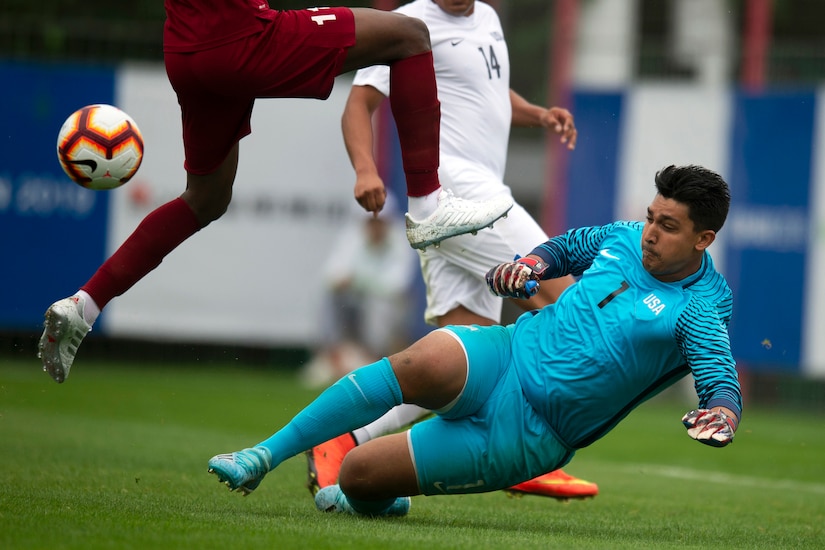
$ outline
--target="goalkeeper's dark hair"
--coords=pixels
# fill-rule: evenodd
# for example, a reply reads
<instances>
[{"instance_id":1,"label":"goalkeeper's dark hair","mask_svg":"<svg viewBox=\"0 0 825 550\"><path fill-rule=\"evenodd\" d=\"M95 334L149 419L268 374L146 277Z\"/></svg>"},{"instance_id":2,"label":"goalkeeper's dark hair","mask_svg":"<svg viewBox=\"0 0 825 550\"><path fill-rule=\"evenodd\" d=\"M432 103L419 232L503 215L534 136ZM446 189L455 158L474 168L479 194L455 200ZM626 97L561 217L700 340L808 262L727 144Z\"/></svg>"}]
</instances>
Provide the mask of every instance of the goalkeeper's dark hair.
<instances>
[{"instance_id":1,"label":"goalkeeper's dark hair","mask_svg":"<svg viewBox=\"0 0 825 550\"><path fill-rule=\"evenodd\" d=\"M670 165L657 172L655 179L656 189L661 196L687 205L689 218L693 221L696 231L711 230L717 233L724 224L730 207L730 193L728 185L720 175L706 168L695 165L678 166Z\"/></svg>"}]
</instances>

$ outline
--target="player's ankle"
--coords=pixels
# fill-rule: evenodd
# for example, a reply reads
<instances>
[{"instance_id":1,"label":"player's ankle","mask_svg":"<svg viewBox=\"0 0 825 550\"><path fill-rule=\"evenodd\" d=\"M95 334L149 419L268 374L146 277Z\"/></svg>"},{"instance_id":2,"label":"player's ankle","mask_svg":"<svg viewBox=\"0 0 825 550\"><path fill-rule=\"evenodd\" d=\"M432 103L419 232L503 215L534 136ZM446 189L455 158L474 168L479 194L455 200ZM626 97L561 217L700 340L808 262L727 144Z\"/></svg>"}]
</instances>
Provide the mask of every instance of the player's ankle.
<instances>
[{"instance_id":1,"label":"player's ankle","mask_svg":"<svg viewBox=\"0 0 825 550\"><path fill-rule=\"evenodd\" d=\"M84 307L82 313L85 322L89 324L90 326L94 324L101 311L100 309L92 297L84 290L77 290L76 295L84 298Z\"/></svg>"},{"instance_id":2,"label":"player's ankle","mask_svg":"<svg viewBox=\"0 0 825 550\"><path fill-rule=\"evenodd\" d=\"M408 197L408 211L410 215L414 220L419 221L424 219L431 215L436 210L438 203L438 198L441 192L441 188L440 188L426 195L418 197Z\"/></svg>"}]
</instances>

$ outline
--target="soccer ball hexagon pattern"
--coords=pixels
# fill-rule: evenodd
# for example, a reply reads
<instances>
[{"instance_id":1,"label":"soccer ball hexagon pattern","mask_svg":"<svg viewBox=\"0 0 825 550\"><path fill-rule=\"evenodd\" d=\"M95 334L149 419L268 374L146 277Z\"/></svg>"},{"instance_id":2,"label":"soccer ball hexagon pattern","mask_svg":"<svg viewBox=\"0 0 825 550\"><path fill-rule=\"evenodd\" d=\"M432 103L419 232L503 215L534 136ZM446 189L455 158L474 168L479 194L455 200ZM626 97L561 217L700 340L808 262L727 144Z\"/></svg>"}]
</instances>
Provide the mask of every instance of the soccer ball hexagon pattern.
<instances>
[{"instance_id":1,"label":"soccer ball hexagon pattern","mask_svg":"<svg viewBox=\"0 0 825 550\"><path fill-rule=\"evenodd\" d=\"M58 158L63 169L74 182L83 187L96 190L104 190L116 188L129 181L137 171L143 159L144 144L142 135L135 121L128 115L114 106L103 104L85 106L71 114L66 120L60 130L57 142L57 150Z\"/></svg>"}]
</instances>

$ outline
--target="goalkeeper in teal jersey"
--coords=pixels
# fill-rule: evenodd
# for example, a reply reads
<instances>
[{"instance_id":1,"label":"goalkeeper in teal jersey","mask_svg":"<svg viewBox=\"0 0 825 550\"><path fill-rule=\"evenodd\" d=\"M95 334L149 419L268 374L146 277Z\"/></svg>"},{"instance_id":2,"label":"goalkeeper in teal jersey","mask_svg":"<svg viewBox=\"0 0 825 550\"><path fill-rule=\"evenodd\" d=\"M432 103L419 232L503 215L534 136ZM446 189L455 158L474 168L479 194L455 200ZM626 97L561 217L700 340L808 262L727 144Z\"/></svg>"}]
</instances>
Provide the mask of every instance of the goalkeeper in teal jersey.
<instances>
[{"instance_id":1,"label":"goalkeeper in teal jersey","mask_svg":"<svg viewBox=\"0 0 825 550\"><path fill-rule=\"evenodd\" d=\"M690 438L719 448L732 442L741 414L741 395L727 331L733 296L723 276L716 271L708 250L727 217L730 200L728 186L718 174L700 166L669 166L655 174L656 194L648 208L646 222L623 222L572 230L535 247L528 256L490 268L486 282L495 295L527 299L543 280L570 274L581 277L550 306L524 314L509 326L450 326L431 332L406 350L350 373L328 389L277 433L253 447L211 458L208 469L231 488L247 494L256 488L267 472L288 458L322 442L366 424L401 402L418 404L438 414L405 432L377 438L351 450L343 462L338 484L324 488L315 496L318 509L369 515L406 515L412 495L473 493L499 490L565 465L577 451L602 437L638 405L689 373L693 375L699 400L696 408L681 417Z\"/></svg>"}]
</instances>

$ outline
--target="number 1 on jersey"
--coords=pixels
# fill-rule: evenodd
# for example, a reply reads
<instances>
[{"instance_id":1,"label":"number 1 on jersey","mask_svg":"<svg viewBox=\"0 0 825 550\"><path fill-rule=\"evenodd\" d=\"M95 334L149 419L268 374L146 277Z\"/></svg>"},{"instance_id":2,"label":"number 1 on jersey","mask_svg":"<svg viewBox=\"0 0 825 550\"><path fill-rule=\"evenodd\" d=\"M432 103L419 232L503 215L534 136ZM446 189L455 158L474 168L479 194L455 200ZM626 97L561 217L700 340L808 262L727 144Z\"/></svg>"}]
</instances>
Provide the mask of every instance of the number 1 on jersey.
<instances>
[{"instance_id":1,"label":"number 1 on jersey","mask_svg":"<svg viewBox=\"0 0 825 550\"><path fill-rule=\"evenodd\" d=\"M630 288L628 283L626 281L622 281L620 287L615 290L607 296L597 304L600 309L604 307L617 296Z\"/></svg>"}]
</instances>

